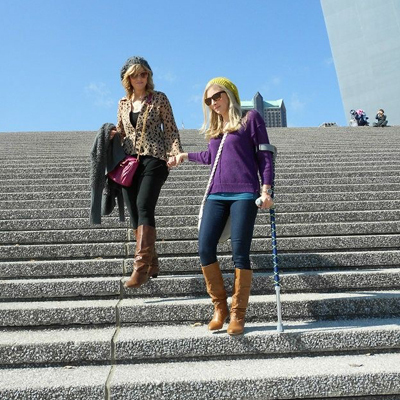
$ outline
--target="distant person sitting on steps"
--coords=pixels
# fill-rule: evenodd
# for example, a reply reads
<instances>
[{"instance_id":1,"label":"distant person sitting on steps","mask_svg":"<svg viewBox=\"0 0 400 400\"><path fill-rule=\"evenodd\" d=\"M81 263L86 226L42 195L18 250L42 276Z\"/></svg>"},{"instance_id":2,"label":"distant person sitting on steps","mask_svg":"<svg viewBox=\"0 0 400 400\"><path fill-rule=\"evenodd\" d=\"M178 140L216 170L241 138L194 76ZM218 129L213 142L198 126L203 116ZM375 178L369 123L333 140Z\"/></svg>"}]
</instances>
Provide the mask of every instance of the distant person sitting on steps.
<instances>
[{"instance_id":1,"label":"distant person sitting on steps","mask_svg":"<svg viewBox=\"0 0 400 400\"><path fill-rule=\"evenodd\" d=\"M375 117L378 121L374 123L373 124L374 127L383 127L387 126L388 123L386 115L385 116L384 111L383 109L379 109Z\"/></svg>"},{"instance_id":2,"label":"distant person sitting on steps","mask_svg":"<svg viewBox=\"0 0 400 400\"><path fill-rule=\"evenodd\" d=\"M361 109L359 109L356 111L352 109L350 112L353 118L352 119L350 122L350 126L354 126L356 122L356 126L369 126L368 117L367 117L365 112ZM352 122L354 121L355 123Z\"/></svg>"}]
</instances>

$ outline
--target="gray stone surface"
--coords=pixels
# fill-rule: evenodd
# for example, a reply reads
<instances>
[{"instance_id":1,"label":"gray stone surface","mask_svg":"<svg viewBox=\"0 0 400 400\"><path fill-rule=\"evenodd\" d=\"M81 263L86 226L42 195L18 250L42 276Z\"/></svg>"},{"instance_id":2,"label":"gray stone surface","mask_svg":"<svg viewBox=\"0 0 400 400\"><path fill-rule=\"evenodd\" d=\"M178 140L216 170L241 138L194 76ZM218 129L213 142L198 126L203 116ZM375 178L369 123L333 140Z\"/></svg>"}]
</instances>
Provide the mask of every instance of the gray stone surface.
<instances>
[{"instance_id":1,"label":"gray stone surface","mask_svg":"<svg viewBox=\"0 0 400 400\"><path fill-rule=\"evenodd\" d=\"M143 364L139 366L117 366L111 385L112 399L186 399L190 398L203 399L284 399L290 398L297 399L314 397L316 394L324 398L347 395L399 394L400 380L400 372L397 354L381 354L373 356L361 355L354 355L325 357L283 358L260 360L229 360L194 362L182 362L170 364Z\"/></svg>"},{"instance_id":2,"label":"gray stone surface","mask_svg":"<svg viewBox=\"0 0 400 400\"><path fill-rule=\"evenodd\" d=\"M114 326L107 328L69 328L40 330L0 331L0 365L13 365L15 366L23 364L29 365L52 364L71 364L87 362L111 362L111 346L112 338L115 332Z\"/></svg>"},{"instance_id":3,"label":"gray stone surface","mask_svg":"<svg viewBox=\"0 0 400 400\"><path fill-rule=\"evenodd\" d=\"M364 290L369 289L376 290L400 288L400 268L394 268L392 269L384 269L345 271L332 271L330 272L308 271L300 273L288 273L284 272L280 273L281 292L284 293L310 292L314 291L327 292L335 290L342 291L347 289L358 290ZM177 276L179 275L161 277L151 280L145 285L138 289L127 289L123 288L125 296L166 296L181 295L185 296L196 295L204 295L206 291L204 279L200 271L197 275L193 275ZM275 294L273 275L272 273L266 273L254 272L251 293L254 294ZM224 274L224 285L229 296L233 290L233 272ZM122 280L127 280L127 277Z\"/></svg>"},{"instance_id":4,"label":"gray stone surface","mask_svg":"<svg viewBox=\"0 0 400 400\"><path fill-rule=\"evenodd\" d=\"M117 360L132 360L133 358L145 360L156 359L170 359L200 357L221 357L229 355L243 357L247 355L267 355L271 357L282 356L286 354L317 354L321 352L353 351L364 352L373 352L377 349L384 349L388 352L400 350L400 318L384 320L378 319L314 322L316 321L285 322L283 333L279 334L276 328L276 323L246 323L245 334L234 338L226 334L227 324L219 331L213 333L208 331L207 324L191 324L176 326L158 326L142 328L138 327L123 327L119 332L116 343L115 356Z\"/></svg>"},{"instance_id":5,"label":"gray stone surface","mask_svg":"<svg viewBox=\"0 0 400 400\"><path fill-rule=\"evenodd\" d=\"M13 260L48 259L75 258L84 258L82 257L93 258L100 257L104 255L108 257L123 257L126 253L124 243L78 243L80 244L73 243L66 245L59 244L27 245L6 245L2 246L2 252L0 255L0 260Z\"/></svg>"},{"instance_id":6,"label":"gray stone surface","mask_svg":"<svg viewBox=\"0 0 400 400\"><path fill-rule=\"evenodd\" d=\"M107 242L120 242L128 240L127 228L125 227L120 229L97 229L75 230L58 230L36 231L19 231L3 233L0 233L0 242L8 244L22 244L43 243L47 243L51 244L56 242L61 243L68 243Z\"/></svg>"},{"instance_id":7,"label":"gray stone surface","mask_svg":"<svg viewBox=\"0 0 400 400\"><path fill-rule=\"evenodd\" d=\"M0 381L0 398L6 400L42 400L46 399L59 400L80 400L84 399L97 400L104 400L105 396L105 384L110 368L109 366L73 367L67 367L54 368L20 369L1 370L2 378Z\"/></svg>"},{"instance_id":8,"label":"gray stone surface","mask_svg":"<svg viewBox=\"0 0 400 400\"><path fill-rule=\"evenodd\" d=\"M366 250L388 248L389 249L400 249L400 236L396 235L389 235L367 236L358 235L350 236L336 236L316 237L307 237L279 238L279 250L283 252L292 251L319 251L339 249L341 250L358 249L364 249ZM163 241L156 244L161 254L198 254L198 244L196 240L182 240L178 242ZM270 239L260 238L254 238L251 245L251 251L256 252L264 251L271 248L271 243ZM218 244L219 252L230 252L230 241ZM135 249L133 243L128 243L128 255L133 256Z\"/></svg>"},{"instance_id":9,"label":"gray stone surface","mask_svg":"<svg viewBox=\"0 0 400 400\"><path fill-rule=\"evenodd\" d=\"M281 296L283 319L289 320L308 319L321 319L344 318L381 317L400 316L400 291L390 290L392 291L367 291L331 293L298 293L294 294L288 293ZM201 322L208 321L212 316L213 308L209 298L189 297L176 297L154 298L141 298L123 299L118 305L121 324L132 323L138 324L147 323L177 323L186 321L191 322ZM274 295L251 295L246 314L247 320L272 321L276 319L276 300Z\"/></svg>"},{"instance_id":10,"label":"gray stone surface","mask_svg":"<svg viewBox=\"0 0 400 400\"><path fill-rule=\"evenodd\" d=\"M115 324L116 320L116 306L119 300L91 300L69 301L64 300L62 301L24 302L14 302L0 303L0 326L5 327L24 327L53 325L60 326L72 325L109 324Z\"/></svg>"},{"instance_id":11,"label":"gray stone surface","mask_svg":"<svg viewBox=\"0 0 400 400\"><path fill-rule=\"evenodd\" d=\"M64 298L69 297L100 297L124 295L124 297L182 296L205 295L206 291L204 279L199 270L197 275L184 275L161 276L156 279L152 279L145 285L138 289L126 289L122 285L128 278L119 276L111 277L52 278L0 280L0 299ZM323 272L317 271L308 271L300 274L281 272L280 277L282 293L297 292L359 290L381 290L385 288L391 289L400 288L400 268L385 269ZM263 273L255 273L253 277L252 294L275 294L273 273ZM225 286L228 294L232 292L233 282L233 271L224 276Z\"/></svg>"},{"instance_id":12,"label":"gray stone surface","mask_svg":"<svg viewBox=\"0 0 400 400\"><path fill-rule=\"evenodd\" d=\"M121 277L96 277L94 278L78 278L50 279L41 279L35 280L31 279L0 281L0 299L22 299L39 298L46 299L53 298L76 297L98 297L115 296L120 295Z\"/></svg>"},{"instance_id":13,"label":"gray stone surface","mask_svg":"<svg viewBox=\"0 0 400 400\"><path fill-rule=\"evenodd\" d=\"M40 261L32 259L27 261L8 261L0 262L0 278L15 278L19 279L23 277L30 277L34 278L41 277L78 276L89 276L97 275L106 276L119 275L123 274L123 258L105 259L99 257L94 259L76 260L42 260Z\"/></svg>"},{"instance_id":14,"label":"gray stone surface","mask_svg":"<svg viewBox=\"0 0 400 400\"><path fill-rule=\"evenodd\" d=\"M394 362L399 350L400 290L400 154L399 129L347 128L268 129L270 139L279 149L276 167L276 209L282 308L285 332L276 333L276 300L273 287L269 219L267 211L258 214L250 259L255 272L244 337L227 336L225 329L213 334L206 329L213 307L206 293L197 252L197 215L210 167L186 163L173 170L162 190L156 211L161 275L138 290L122 288L122 283L132 271L134 243L128 221L119 223L117 209L98 226L89 225L90 188L88 183L89 153L96 132L7 133L0 135L0 328L0 398L89 398L223 399L296 398L332 399L399 396L399 367ZM229 296L232 291L233 267L229 242L217 248ZM207 142L195 131L187 131L181 135L186 152L204 149ZM46 365L70 364L76 368L39 368ZM65 145L62 155L54 154L54 143ZM128 363L109 371L116 358ZM6 369L10 367L36 365L36 369ZM363 320L359 318L383 316L388 320ZM88 363L108 365L81 368ZM151 359L157 359L157 364L146 364Z\"/></svg>"}]
</instances>

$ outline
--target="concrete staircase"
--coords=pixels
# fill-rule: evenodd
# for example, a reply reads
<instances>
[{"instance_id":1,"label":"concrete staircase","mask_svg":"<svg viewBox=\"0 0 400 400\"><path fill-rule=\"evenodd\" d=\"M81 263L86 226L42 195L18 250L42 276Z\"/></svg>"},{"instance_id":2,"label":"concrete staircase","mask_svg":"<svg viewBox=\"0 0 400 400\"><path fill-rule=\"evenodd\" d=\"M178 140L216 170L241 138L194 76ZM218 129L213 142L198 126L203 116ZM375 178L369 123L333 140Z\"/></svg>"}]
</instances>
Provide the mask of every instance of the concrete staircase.
<instances>
[{"instance_id":1,"label":"concrete staircase","mask_svg":"<svg viewBox=\"0 0 400 400\"><path fill-rule=\"evenodd\" d=\"M281 301L285 332L278 334L276 328L276 305L273 285L269 217L267 212L259 212L252 248L252 261L255 274L245 333L242 337L229 337L224 330L214 334L207 331L207 322L212 314L212 305L206 293L197 255L197 214L209 172L207 167L186 163L172 171L162 191L157 210L158 237L157 246L163 274L138 290L124 290L123 283L131 273L134 247L132 232L127 223L119 223L116 211L99 226L89 226L89 155L95 132L2 133L0 140L0 399L300 399L400 399L400 128L333 127L276 129L269 129L270 141L278 147L276 171L276 202L278 245L282 285ZM229 242L219 247L227 288L231 292L233 273ZM205 140L195 131L181 131L185 151L196 151L205 148Z\"/></svg>"}]
</instances>

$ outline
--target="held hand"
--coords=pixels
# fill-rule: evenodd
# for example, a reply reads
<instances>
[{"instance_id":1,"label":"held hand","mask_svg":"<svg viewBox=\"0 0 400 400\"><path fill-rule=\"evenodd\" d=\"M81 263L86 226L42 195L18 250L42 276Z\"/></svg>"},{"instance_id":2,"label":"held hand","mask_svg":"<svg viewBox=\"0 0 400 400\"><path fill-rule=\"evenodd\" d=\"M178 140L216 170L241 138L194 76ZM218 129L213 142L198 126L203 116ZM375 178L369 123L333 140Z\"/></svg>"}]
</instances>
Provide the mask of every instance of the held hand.
<instances>
[{"instance_id":1,"label":"held hand","mask_svg":"<svg viewBox=\"0 0 400 400\"><path fill-rule=\"evenodd\" d=\"M180 165L182 163L186 160L188 159L188 154L186 153L180 153L175 157L176 159L176 165Z\"/></svg>"},{"instance_id":2,"label":"held hand","mask_svg":"<svg viewBox=\"0 0 400 400\"><path fill-rule=\"evenodd\" d=\"M168 169L169 168L171 168L176 166L177 165L176 158L175 156L170 156L167 162Z\"/></svg>"}]
</instances>

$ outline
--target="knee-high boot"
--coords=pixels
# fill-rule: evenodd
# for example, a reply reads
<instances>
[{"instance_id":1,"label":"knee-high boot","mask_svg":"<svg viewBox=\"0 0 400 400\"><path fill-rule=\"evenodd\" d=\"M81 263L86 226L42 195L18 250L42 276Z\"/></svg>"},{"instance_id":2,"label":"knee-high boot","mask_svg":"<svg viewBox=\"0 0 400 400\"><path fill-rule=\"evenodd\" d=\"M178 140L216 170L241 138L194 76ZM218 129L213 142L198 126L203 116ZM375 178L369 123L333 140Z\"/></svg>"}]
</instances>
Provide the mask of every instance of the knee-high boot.
<instances>
[{"instance_id":1,"label":"knee-high boot","mask_svg":"<svg viewBox=\"0 0 400 400\"><path fill-rule=\"evenodd\" d=\"M157 278L159 272L159 268L158 255L155 248L155 244L154 246L154 249L152 259L149 270L148 274L150 278ZM133 231L135 239L136 239L136 234L137 230L135 228Z\"/></svg>"},{"instance_id":2,"label":"knee-high boot","mask_svg":"<svg viewBox=\"0 0 400 400\"><path fill-rule=\"evenodd\" d=\"M245 269L235 269L235 275L231 308L230 315L230 322L228 326L227 333L231 335L238 335L242 334L244 330L246 309L247 307L250 293L252 278L253 270Z\"/></svg>"},{"instance_id":3,"label":"knee-high boot","mask_svg":"<svg viewBox=\"0 0 400 400\"><path fill-rule=\"evenodd\" d=\"M222 328L225 321L229 313L227 302L227 297L224 285L224 283L221 271L219 267L219 263L215 261L215 263L202 267L202 271L206 282L207 291L211 298L214 305L214 313L213 317L208 326L208 330L217 330Z\"/></svg>"},{"instance_id":4,"label":"knee-high boot","mask_svg":"<svg viewBox=\"0 0 400 400\"><path fill-rule=\"evenodd\" d=\"M157 278L159 272L159 268L158 255L154 246L153 250L153 254L152 259L150 264L149 273L148 273L150 278Z\"/></svg>"},{"instance_id":5,"label":"knee-high boot","mask_svg":"<svg viewBox=\"0 0 400 400\"><path fill-rule=\"evenodd\" d=\"M136 231L136 247L133 270L132 275L125 284L125 287L129 287L138 288L148 280L150 267L153 256L156 236L156 231L154 227L147 225L139 225Z\"/></svg>"}]
</instances>

